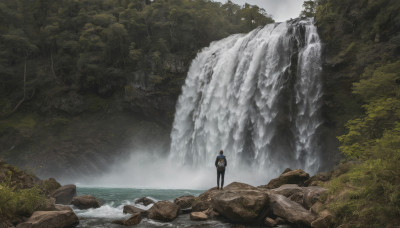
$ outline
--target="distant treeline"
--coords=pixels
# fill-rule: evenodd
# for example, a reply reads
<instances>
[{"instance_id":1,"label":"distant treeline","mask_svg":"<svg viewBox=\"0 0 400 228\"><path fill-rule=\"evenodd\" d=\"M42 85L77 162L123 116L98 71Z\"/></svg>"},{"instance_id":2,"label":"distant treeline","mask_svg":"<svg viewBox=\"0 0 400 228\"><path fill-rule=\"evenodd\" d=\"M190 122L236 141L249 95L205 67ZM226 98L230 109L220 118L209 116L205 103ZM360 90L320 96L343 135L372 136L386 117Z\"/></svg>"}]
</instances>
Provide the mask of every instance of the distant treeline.
<instances>
[{"instance_id":1,"label":"distant treeline","mask_svg":"<svg viewBox=\"0 0 400 228\"><path fill-rule=\"evenodd\" d=\"M207 0L35 0L5 0L0 2L0 102L2 114L13 113L20 103L38 94L52 96L60 90L72 89L95 92L102 96L109 96L118 88L124 87L127 78L132 76L133 72L143 71L145 83L160 83L170 72L168 61L187 65L200 48L207 46L211 41L220 39L234 33L243 33L273 21L264 10L247 4L242 7L229 1L224 4Z\"/></svg>"}]
</instances>

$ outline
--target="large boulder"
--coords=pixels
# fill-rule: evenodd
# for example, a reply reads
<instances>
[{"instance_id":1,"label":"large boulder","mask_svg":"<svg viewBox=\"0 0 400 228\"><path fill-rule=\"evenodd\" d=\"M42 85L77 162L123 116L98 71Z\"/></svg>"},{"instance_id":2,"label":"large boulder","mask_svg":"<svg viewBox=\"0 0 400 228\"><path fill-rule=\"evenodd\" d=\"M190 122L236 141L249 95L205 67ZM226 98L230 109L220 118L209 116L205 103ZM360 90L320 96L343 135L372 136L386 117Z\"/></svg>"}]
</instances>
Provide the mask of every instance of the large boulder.
<instances>
[{"instance_id":1,"label":"large boulder","mask_svg":"<svg viewBox=\"0 0 400 228\"><path fill-rule=\"evenodd\" d=\"M194 196L190 195L188 196L182 196L175 199L174 202L176 204L182 209L184 209L192 207L192 203L194 202L195 198Z\"/></svg>"},{"instance_id":2,"label":"large boulder","mask_svg":"<svg viewBox=\"0 0 400 228\"><path fill-rule=\"evenodd\" d=\"M227 186L224 191L221 191L215 194L212 198L212 207L220 214L224 217L234 222L247 223L263 223L263 220L270 211L268 205L269 200L268 195L265 191L256 188L252 186L240 183L233 183Z\"/></svg>"},{"instance_id":3,"label":"large boulder","mask_svg":"<svg viewBox=\"0 0 400 228\"><path fill-rule=\"evenodd\" d=\"M311 221L312 223L315 219L315 215L314 215L299 204L293 201L282 195L271 193L269 193L270 206L274 215L282 218L292 223L302 226L302 225L311 226Z\"/></svg>"},{"instance_id":4,"label":"large boulder","mask_svg":"<svg viewBox=\"0 0 400 228\"><path fill-rule=\"evenodd\" d=\"M112 221L112 223L121 225L130 226L136 225L140 223L142 219L140 213L134 213L129 219L125 220L118 220Z\"/></svg>"},{"instance_id":5,"label":"large boulder","mask_svg":"<svg viewBox=\"0 0 400 228\"><path fill-rule=\"evenodd\" d=\"M55 204L55 210L58 211L68 210L72 211L72 208L70 206L59 204Z\"/></svg>"},{"instance_id":6,"label":"large boulder","mask_svg":"<svg viewBox=\"0 0 400 228\"><path fill-rule=\"evenodd\" d=\"M138 199L134 202L137 204L143 204L144 206L148 206L148 205L156 203L154 201L146 197L143 197Z\"/></svg>"},{"instance_id":7,"label":"large boulder","mask_svg":"<svg viewBox=\"0 0 400 228\"><path fill-rule=\"evenodd\" d=\"M48 227L55 228L64 228L75 227L79 222L78 218L72 210L65 210L63 211L38 211L34 212L30 218L25 222L17 225L17 228L44 228Z\"/></svg>"},{"instance_id":8,"label":"large boulder","mask_svg":"<svg viewBox=\"0 0 400 228\"><path fill-rule=\"evenodd\" d=\"M51 197L55 198L56 200L55 204L61 204L68 205L71 203L72 199L72 198L76 196L76 185L72 185L72 184L70 185L66 185L59 188L52 193L51 192Z\"/></svg>"},{"instance_id":9,"label":"large boulder","mask_svg":"<svg viewBox=\"0 0 400 228\"><path fill-rule=\"evenodd\" d=\"M169 201L160 201L156 203L148 210L148 218L165 222L173 221L178 215L179 209L180 209L178 205Z\"/></svg>"},{"instance_id":10,"label":"large boulder","mask_svg":"<svg viewBox=\"0 0 400 228\"><path fill-rule=\"evenodd\" d=\"M266 185L261 186L259 186L263 188L272 189L277 188L285 184L296 184L300 186L305 186L304 182L308 180L310 178L309 174L300 169L295 169L297 170L285 170L280 176L280 177L273 179Z\"/></svg>"},{"instance_id":11,"label":"large boulder","mask_svg":"<svg viewBox=\"0 0 400 228\"><path fill-rule=\"evenodd\" d=\"M192 210L195 212L199 211L203 211L207 210L212 207L211 198L220 191L216 188L218 187L214 187L196 197L192 204Z\"/></svg>"},{"instance_id":12,"label":"large boulder","mask_svg":"<svg viewBox=\"0 0 400 228\"><path fill-rule=\"evenodd\" d=\"M327 190L328 189L316 186L304 187L299 187L298 185L292 184L285 184L275 189L271 189L271 192L282 195L300 204L307 209L310 209L315 203L319 201L321 197Z\"/></svg>"},{"instance_id":13,"label":"large boulder","mask_svg":"<svg viewBox=\"0 0 400 228\"><path fill-rule=\"evenodd\" d=\"M142 217L146 217L148 213L148 211L141 209L131 205L125 205L123 208L123 213L127 213L132 214L140 213Z\"/></svg>"},{"instance_id":14,"label":"large boulder","mask_svg":"<svg viewBox=\"0 0 400 228\"><path fill-rule=\"evenodd\" d=\"M55 203L55 198L49 197L51 198L46 198L44 203L40 208L41 211L54 211L56 210Z\"/></svg>"},{"instance_id":15,"label":"large boulder","mask_svg":"<svg viewBox=\"0 0 400 228\"><path fill-rule=\"evenodd\" d=\"M208 219L208 217L205 213L201 212L192 212L190 215L190 219L194 221L203 221Z\"/></svg>"},{"instance_id":16,"label":"large boulder","mask_svg":"<svg viewBox=\"0 0 400 228\"><path fill-rule=\"evenodd\" d=\"M75 206L80 209L98 208L101 207L101 203L94 197L90 195L85 195L81 196L78 196L73 198L71 202L71 204Z\"/></svg>"}]
</instances>

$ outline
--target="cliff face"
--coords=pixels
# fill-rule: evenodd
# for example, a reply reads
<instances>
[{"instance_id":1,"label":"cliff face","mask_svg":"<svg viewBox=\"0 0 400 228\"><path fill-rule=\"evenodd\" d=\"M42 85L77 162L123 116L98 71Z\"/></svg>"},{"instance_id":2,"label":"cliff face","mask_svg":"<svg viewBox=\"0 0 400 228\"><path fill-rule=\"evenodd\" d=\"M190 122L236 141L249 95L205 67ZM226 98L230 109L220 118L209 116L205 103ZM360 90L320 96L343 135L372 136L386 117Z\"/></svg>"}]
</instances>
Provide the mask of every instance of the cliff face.
<instances>
[{"instance_id":1,"label":"cliff face","mask_svg":"<svg viewBox=\"0 0 400 228\"><path fill-rule=\"evenodd\" d=\"M399 33L400 29L399 2L390 0L370 1L333 1L328 0L319 2L316 18L316 22L321 38L324 43L324 51L323 56L324 60L323 73L325 89L325 103L324 112L329 124L337 128L336 135L340 135L345 133L345 123L363 112L361 98L352 93L353 83L359 81L364 71L369 67L373 68L385 63L398 60L400 53L400 40Z\"/></svg>"}]
</instances>

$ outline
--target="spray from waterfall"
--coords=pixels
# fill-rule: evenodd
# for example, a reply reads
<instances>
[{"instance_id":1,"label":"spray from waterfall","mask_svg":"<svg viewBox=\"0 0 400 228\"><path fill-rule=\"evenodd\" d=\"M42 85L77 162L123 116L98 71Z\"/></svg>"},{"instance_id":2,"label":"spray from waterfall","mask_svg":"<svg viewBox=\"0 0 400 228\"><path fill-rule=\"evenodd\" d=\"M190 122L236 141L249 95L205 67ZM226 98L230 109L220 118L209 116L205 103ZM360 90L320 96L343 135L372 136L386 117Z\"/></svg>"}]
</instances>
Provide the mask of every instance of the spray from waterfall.
<instances>
[{"instance_id":1,"label":"spray from waterfall","mask_svg":"<svg viewBox=\"0 0 400 228\"><path fill-rule=\"evenodd\" d=\"M312 174L319 170L320 158L320 143L317 136L322 120L320 116L322 85L320 77L321 71L321 43L312 19L268 25L246 34L233 35L220 41L213 42L209 47L202 50L193 61L178 101L171 136L171 146L170 159L184 166L199 168L206 167L212 168L218 150L223 149L228 159L229 169L232 175L238 175L245 171L253 175L261 175L265 179L276 176L286 168L300 168Z\"/></svg>"}]
</instances>

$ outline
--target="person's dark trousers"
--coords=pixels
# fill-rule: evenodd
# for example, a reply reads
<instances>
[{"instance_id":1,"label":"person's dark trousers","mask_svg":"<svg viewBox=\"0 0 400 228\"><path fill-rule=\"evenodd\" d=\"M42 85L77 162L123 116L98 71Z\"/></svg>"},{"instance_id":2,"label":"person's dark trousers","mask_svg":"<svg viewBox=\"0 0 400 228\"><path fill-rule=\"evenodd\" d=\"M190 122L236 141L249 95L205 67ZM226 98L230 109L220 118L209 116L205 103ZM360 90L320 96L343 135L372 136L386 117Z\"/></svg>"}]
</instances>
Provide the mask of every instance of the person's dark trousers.
<instances>
[{"instance_id":1,"label":"person's dark trousers","mask_svg":"<svg viewBox=\"0 0 400 228\"><path fill-rule=\"evenodd\" d=\"M217 169L217 185L219 189L220 176L221 178L221 189L223 188L224 182L224 178L225 170L222 171L218 171Z\"/></svg>"}]
</instances>

